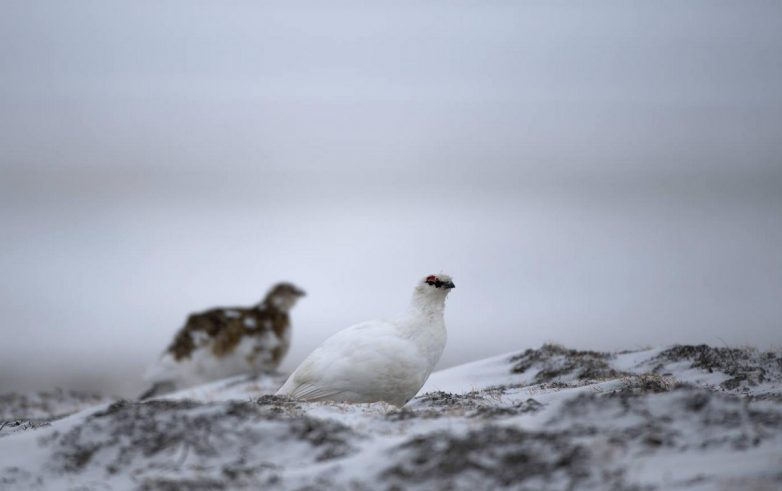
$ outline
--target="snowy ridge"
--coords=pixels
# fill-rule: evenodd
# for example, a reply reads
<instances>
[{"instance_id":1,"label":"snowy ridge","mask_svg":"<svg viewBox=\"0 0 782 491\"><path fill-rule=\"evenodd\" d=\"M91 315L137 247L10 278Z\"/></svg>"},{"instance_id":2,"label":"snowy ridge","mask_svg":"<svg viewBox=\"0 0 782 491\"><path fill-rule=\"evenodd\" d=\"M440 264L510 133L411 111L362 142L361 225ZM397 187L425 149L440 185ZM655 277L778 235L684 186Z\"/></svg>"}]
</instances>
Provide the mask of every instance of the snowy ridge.
<instances>
[{"instance_id":1,"label":"snowy ridge","mask_svg":"<svg viewBox=\"0 0 782 491\"><path fill-rule=\"evenodd\" d=\"M782 485L782 353L700 346L684 346L614 354L569 350L553 344L536 349L507 354L433 373L417 397L400 410L386 404L305 403L271 395L284 380L284 374L257 378L237 377L185 390L153 401L105 403L29 429L0 430L0 489L193 489L300 489L305 487L339 489L776 489Z\"/></svg>"}]
</instances>

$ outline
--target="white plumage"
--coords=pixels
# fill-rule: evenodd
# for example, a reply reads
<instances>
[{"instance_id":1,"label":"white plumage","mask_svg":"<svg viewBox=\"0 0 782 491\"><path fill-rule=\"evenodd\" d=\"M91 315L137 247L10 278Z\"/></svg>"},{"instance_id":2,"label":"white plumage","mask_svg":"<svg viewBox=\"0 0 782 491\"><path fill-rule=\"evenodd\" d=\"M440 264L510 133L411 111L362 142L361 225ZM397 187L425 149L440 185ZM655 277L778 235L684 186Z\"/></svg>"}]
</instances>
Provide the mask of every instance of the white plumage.
<instances>
[{"instance_id":1,"label":"white plumage","mask_svg":"<svg viewBox=\"0 0 782 491\"><path fill-rule=\"evenodd\" d=\"M410 308L406 315L395 321L368 321L347 328L330 337L304 360L278 391L276 395L286 395L296 399L311 401L336 401L358 403L384 401L400 407L413 397L423 385L442 354L446 341L446 330L443 313L446 296L454 286L450 276L440 274L427 276L415 288Z\"/></svg>"}]
</instances>

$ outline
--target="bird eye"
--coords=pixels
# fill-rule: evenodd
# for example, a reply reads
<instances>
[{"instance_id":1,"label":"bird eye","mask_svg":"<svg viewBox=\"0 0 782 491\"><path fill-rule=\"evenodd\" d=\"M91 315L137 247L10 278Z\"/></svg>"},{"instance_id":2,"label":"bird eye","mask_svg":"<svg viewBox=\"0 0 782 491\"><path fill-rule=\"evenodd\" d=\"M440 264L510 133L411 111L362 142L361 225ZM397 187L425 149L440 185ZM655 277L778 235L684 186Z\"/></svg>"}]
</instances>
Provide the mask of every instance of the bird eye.
<instances>
[{"instance_id":1,"label":"bird eye","mask_svg":"<svg viewBox=\"0 0 782 491\"><path fill-rule=\"evenodd\" d=\"M426 278L425 282L429 285L435 286L436 288L440 288L443 284L441 280L435 275L431 275Z\"/></svg>"}]
</instances>

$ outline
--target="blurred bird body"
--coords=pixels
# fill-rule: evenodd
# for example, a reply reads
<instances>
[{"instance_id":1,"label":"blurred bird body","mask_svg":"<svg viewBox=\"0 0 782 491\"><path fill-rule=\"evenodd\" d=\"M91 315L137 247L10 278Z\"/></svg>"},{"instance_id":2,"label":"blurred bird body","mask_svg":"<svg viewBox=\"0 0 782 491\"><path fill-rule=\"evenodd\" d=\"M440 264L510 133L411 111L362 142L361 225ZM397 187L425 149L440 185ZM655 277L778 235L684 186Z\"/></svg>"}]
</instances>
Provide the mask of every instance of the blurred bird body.
<instances>
[{"instance_id":1,"label":"blurred bird body","mask_svg":"<svg viewBox=\"0 0 782 491\"><path fill-rule=\"evenodd\" d=\"M247 307L216 308L190 315L184 326L179 330L171 344L156 363L150 366L144 378L154 386L140 398L150 397L174 390L244 373L254 374L275 371L290 347L290 326L289 311L304 292L289 283L280 283L272 288L262 302L255 306Z\"/></svg>"},{"instance_id":2,"label":"blurred bird body","mask_svg":"<svg viewBox=\"0 0 782 491\"><path fill-rule=\"evenodd\" d=\"M373 320L346 328L330 337L307 357L278 391L277 395L286 395L296 399L312 401L334 401L360 403L384 401L401 407L418 392L439 360L444 349L447 337L444 319L444 307L446 296L454 284L448 275L430 275L416 286L410 308L406 315L395 321Z\"/></svg>"}]
</instances>

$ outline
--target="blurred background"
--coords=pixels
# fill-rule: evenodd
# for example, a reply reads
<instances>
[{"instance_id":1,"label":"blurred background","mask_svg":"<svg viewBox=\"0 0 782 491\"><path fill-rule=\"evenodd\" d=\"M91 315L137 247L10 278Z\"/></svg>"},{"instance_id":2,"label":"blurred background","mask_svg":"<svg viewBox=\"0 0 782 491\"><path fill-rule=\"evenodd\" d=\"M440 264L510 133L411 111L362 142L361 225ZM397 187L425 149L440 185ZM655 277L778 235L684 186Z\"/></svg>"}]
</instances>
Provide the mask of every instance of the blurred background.
<instances>
[{"instance_id":1,"label":"blurred background","mask_svg":"<svg viewBox=\"0 0 782 491\"><path fill-rule=\"evenodd\" d=\"M0 26L0 392L36 390L62 386L130 396L143 389L143 368L160 354L190 312L214 306L256 303L276 280L292 280L310 293L293 311L294 343L283 368L288 371L328 335L356 321L394 316L406 307L415 282L428 273L449 272L457 283L445 310L450 339L440 367L555 341L575 348L628 349L685 342L780 348L782 332L782 3L775 1L545 1L266 3L246 1L4 1Z\"/></svg>"}]
</instances>

